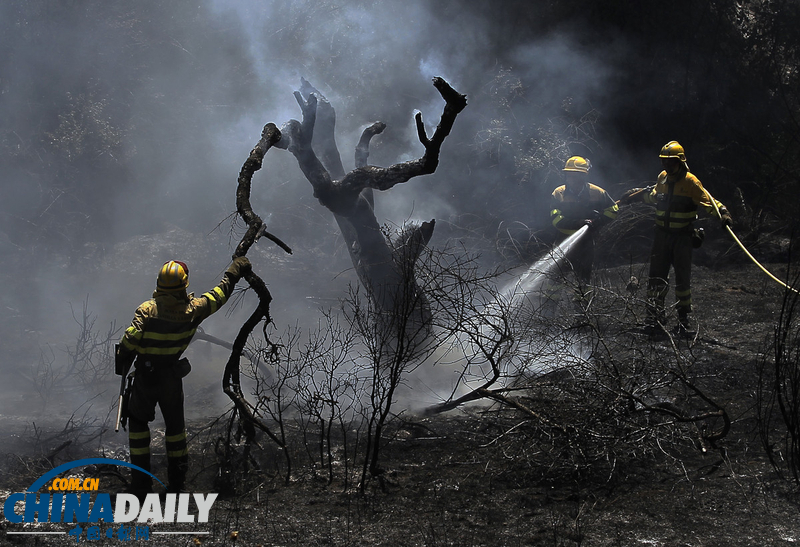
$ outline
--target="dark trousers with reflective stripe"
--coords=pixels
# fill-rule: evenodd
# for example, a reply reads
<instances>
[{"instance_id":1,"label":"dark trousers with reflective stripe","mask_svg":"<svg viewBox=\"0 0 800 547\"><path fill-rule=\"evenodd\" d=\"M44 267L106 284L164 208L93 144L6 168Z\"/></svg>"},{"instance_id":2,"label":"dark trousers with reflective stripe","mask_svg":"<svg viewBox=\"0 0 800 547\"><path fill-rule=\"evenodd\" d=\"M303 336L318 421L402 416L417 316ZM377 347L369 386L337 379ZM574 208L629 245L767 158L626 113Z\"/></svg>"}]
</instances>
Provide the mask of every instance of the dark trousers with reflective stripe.
<instances>
[{"instance_id":1,"label":"dark trousers with reflective stripe","mask_svg":"<svg viewBox=\"0 0 800 547\"><path fill-rule=\"evenodd\" d=\"M165 422L165 442L168 460L168 480L170 490L178 491L183 489L188 465L188 453L184 414L182 381L177 367L155 367L154 371L147 373L143 370L137 368L129 405L129 435L131 463L150 471L150 432L148 423L155 419L155 406L159 406ZM151 477L133 469L132 474L132 486L134 490L149 491L151 487Z\"/></svg>"},{"instance_id":2,"label":"dark trousers with reflective stripe","mask_svg":"<svg viewBox=\"0 0 800 547\"><path fill-rule=\"evenodd\" d=\"M692 238L692 231L672 232L656 227L650 258L648 293L648 311L649 319L663 320L664 315L665 301L669 285L669 276L670 266L675 270L675 293L678 313L682 315L688 314L692 308L691 288Z\"/></svg>"}]
</instances>

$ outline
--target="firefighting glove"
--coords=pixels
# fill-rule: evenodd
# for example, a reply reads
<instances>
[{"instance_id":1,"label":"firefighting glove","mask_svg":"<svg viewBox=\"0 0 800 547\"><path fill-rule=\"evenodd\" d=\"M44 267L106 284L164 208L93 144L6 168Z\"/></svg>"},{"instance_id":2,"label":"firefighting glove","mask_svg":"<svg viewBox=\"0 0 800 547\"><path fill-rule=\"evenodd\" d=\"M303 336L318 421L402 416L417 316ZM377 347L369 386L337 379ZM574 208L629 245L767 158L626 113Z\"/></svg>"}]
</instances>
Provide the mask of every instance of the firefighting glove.
<instances>
[{"instance_id":1,"label":"firefighting glove","mask_svg":"<svg viewBox=\"0 0 800 547\"><path fill-rule=\"evenodd\" d=\"M732 226L733 222L732 218L730 214L727 210L723 209L721 210L720 211L720 219L723 227Z\"/></svg>"},{"instance_id":2,"label":"firefighting glove","mask_svg":"<svg viewBox=\"0 0 800 547\"><path fill-rule=\"evenodd\" d=\"M230 275L236 282L242 277L248 274L252 268L250 261L247 257L237 257L232 262L226 271L226 274Z\"/></svg>"}]
</instances>

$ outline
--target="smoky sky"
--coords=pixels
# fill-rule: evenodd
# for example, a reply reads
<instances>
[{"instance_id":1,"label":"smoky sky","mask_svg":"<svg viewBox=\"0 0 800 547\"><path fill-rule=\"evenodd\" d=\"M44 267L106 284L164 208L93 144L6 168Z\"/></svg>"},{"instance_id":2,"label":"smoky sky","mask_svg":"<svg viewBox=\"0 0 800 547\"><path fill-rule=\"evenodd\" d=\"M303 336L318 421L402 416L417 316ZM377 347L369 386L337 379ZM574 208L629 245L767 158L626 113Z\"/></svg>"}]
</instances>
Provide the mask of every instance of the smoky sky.
<instances>
[{"instance_id":1,"label":"smoky sky","mask_svg":"<svg viewBox=\"0 0 800 547\"><path fill-rule=\"evenodd\" d=\"M266 122L282 123L301 116L293 94L304 77L323 93L337 110L337 138L345 169L353 168L353 150L364 127L376 120L387 122L387 132L373 140L369 163L386 166L422 155L412 119L420 111L430 135L438 122L444 104L430 80L440 75L470 101L444 144L437 172L375 196L378 221L397 226L405 221L437 219L443 227L430 244L439 246L465 214L485 216L495 223L518 221L534 226L547 222L542 197L559 184L558 169L565 156L582 153L593 160L593 180L616 194L656 172L657 162L619 149L612 140L571 139L533 175L522 176L505 140L491 136L500 121L523 135L533 127L570 132L564 111L583 112L614 112L620 60L631 54L622 39L610 39L603 50L585 47L569 24L535 29L537 3L496 2L491 9L520 15L489 17L487 3L463 1L251 1L205 0L197 2L102 2L3 2L0 12L12 32L3 39L0 72L4 200L0 249L14 267L5 275L17 285L24 276L26 289L2 296L13 340L27 339L1 367L35 366L37 346L50 345L59 360L76 331L72 313L86 298L100 328L112 322L126 327L136 306L149 297L160 264L175 257L190 262L193 291L208 290L220 277L242 231L230 233L229 215L234 212L236 176ZM314 308L332 302L355 278L331 215L316 202L294 159L285 151L271 150L254 180L252 204L271 230L296 250L290 257L262 242L251 258L273 292L276 324L315 324ZM232 338L247 304L230 317L221 311L204 324L210 333ZM520 85L501 85L503 70Z\"/></svg>"},{"instance_id":2,"label":"smoky sky","mask_svg":"<svg viewBox=\"0 0 800 547\"><path fill-rule=\"evenodd\" d=\"M216 149L234 170L248 141L244 135L257 135L265 119L279 124L300 114L291 94L302 75L320 89L338 110L338 143L346 166L352 166L352 150L362 129L373 120L383 120L389 129L374 142L370 162L381 166L414 158L422 154L413 126L414 112L420 111L431 133L441 113L442 101L431 85L431 77L442 76L471 100L445 145L438 173L393 189L377 198L378 218L396 224L408 219L455 219L462 213L490 208L503 220L503 209L540 194L540 185L558 185L557 177L517 184L519 167L509 158L488 164L469 160L480 155L486 128L505 115L513 118L519 133L533 126L557 126L566 101L579 109L601 108L614 98L608 82L625 44L611 44L603 51L583 49L572 30L558 28L537 35L524 28L512 29L485 19L485 12L469 2L295 2L288 6L277 3L250 3L215 1L209 5L214 14L235 24L251 62L250 67L259 88L261 108L245 110L237 125L238 142L216 142ZM595 178L598 183L622 186L620 152L614 149L615 163L603 160L602 144L590 143L560 150L561 156L577 153L592 156L596 167L614 166L607 173L598 167ZM505 67L528 89L505 112L498 108L496 75ZM295 206L309 191L301 179L298 183L269 196L277 211ZM509 213L535 225L542 211L533 205L529 210L519 206ZM267 165L263 176L269 181L274 175ZM281 162L280 177L297 175L286 172ZM564 158L553 158L554 166ZM519 40L508 39L515 32ZM506 199L490 200L504 194Z\"/></svg>"}]
</instances>

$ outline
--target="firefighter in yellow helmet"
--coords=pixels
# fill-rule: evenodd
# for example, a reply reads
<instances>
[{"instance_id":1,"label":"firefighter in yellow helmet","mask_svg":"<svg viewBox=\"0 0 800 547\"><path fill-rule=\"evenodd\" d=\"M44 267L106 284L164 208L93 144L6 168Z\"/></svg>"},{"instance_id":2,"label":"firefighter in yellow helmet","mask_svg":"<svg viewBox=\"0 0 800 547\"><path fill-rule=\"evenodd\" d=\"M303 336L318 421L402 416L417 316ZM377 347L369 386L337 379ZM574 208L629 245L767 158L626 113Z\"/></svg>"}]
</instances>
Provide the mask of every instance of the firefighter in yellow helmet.
<instances>
[{"instance_id":1,"label":"firefighter in yellow helmet","mask_svg":"<svg viewBox=\"0 0 800 547\"><path fill-rule=\"evenodd\" d=\"M689 171L684 149L677 141L671 141L663 146L659 155L663 169L654 186L643 189L633 188L622 196L620 204L641 200L656 207L655 232L650 259L648 290L648 315L645 327L652 332L659 330L658 324L665 325L665 301L669 285L669 271L671 266L675 273L675 294L679 323L678 327L684 331L689 331L689 314L692 310L691 277L692 250L702 243L702 233L695 230L693 224L697 217L697 211L701 206L709 214L715 214L715 208L698 178ZM723 226L732 225L732 219L724 205L716 200Z\"/></svg>"},{"instance_id":2,"label":"firefighter in yellow helmet","mask_svg":"<svg viewBox=\"0 0 800 547\"><path fill-rule=\"evenodd\" d=\"M139 306L118 347L117 357L117 370L127 370L135 358L135 371L127 405L127 412L131 463L150 471L150 432L148 423L155 419L155 406L159 406L165 422L165 440L168 462L168 491L179 492L183 489L188 465L187 442L184 419L182 379L190 370L187 359L180 359L201 322L214 313L228 300L238 280L250 271L251 265L246 256L233 259L219 285L198 297L186 292L189 282L189 269L185 263L178 261L168 261L161 267L157 279L157 286L152 298ZM130 491L141 498L152 490L151 476L133 469Z\"/></svg>"},{"instance_id":3,"label":"firefighter in yellow helmet","mask_svg":"<svg viewBox=\"0 0 800 547\"><path fill-rule=\"evenodd\" d=\"M588 234L576 242L568 257L579 281L584 284L589 284L594 258L594 239L599 228L617 218L618 206L605 190L588 181L588 173L591 167L590 161L578 155L568 158L562 171L564 175L564 184L553 191L551 201L551 218L552 224L558 232L557 243L561 242L585 225L589 226Z\"/></svg>"}]
</instances>

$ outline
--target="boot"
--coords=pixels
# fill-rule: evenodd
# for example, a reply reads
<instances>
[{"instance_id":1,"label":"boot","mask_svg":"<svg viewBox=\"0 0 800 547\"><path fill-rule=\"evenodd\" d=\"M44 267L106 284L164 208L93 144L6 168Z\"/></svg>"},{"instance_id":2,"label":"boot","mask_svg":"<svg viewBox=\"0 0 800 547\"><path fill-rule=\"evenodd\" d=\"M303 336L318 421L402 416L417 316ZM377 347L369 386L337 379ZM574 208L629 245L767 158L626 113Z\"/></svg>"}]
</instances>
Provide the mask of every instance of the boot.
<instances>
[{"instance_id":1,"label":"boot","mask_svg":"<svg viewBox=\"0 0 800 547\"><path fill-rule=\"evenodd\" d=\"M645 321L644 332L652 337L664 333L664 325L666 321L663 311L660 312L653 309L649 309Z\"/></svg>"},{"instance_id":2,"label":"boot","mask_svg":"<svg viewBox=\"0 0 800 547\"><path fill-rule=\"evenodd\" d=\"M124 493L132 494L136 496L141 504L147 495L153 492L152 487L152 478L146 474L136 470L131 470L131 481L128 487L124 491Z\"/></svg>"},{"instance_id":3,"label":"boot","mask_svg":"<svg viewBox=\"0 0 800 547\"><path fill-rule=\"evenodd\" d=\"M185 479L188 469L188 456L184 455L184 456L168 458L168 479L167 492L172 493L180 493L185 491Z\"/></svg>"},{"instance_id":4,"label":"boot","mask_svg":"<svg viewBox=\"0 0 800 547\"><path fill-rule=\"evenodd\" d=\"M682 336L686 336L691 335L694 333L691 329L689 317L689 313L685 311L679 311L678 316L678 324L676 328L678 334Z\"/></svg>"}]
</instances>

